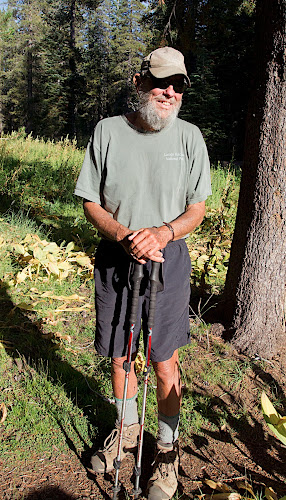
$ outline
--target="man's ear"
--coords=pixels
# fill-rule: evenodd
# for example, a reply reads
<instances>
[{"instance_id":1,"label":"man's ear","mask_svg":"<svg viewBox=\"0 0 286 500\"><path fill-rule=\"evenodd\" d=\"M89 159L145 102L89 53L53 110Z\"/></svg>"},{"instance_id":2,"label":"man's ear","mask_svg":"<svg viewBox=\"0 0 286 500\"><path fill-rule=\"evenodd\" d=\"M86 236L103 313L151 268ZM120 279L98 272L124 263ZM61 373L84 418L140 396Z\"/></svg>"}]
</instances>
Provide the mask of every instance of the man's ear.
<instances>
[{"instance_id":1,"label":"man's ear","mask_svg":"<svg viewBox=\"0 0 286 500\"><path fill-rule=\"evenodd\" d=\"M140 73L136 73L133 77L133 82L135 86L137 91L138 91L139 88L142 82L141 78Z\"/></svg>"}]
</instances>

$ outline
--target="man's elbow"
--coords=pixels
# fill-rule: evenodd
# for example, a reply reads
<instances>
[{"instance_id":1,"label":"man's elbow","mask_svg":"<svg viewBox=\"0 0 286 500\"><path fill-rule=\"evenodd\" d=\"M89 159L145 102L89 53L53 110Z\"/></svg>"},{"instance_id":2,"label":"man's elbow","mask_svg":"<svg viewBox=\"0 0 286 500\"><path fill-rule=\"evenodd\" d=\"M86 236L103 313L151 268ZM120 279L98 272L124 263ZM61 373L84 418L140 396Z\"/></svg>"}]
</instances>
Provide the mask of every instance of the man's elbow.
<instances>
[{"instance_id":1,"label":"man's elbow","mask_svg":"<svg viewBox=\"0 0 286 500\"><path fill-rule=\"evenodd\" d=\"M203 202L203 206L201 208L199 219L199 224L198 224L199 226L202 222L205 216L206 212L205 202Z\"/></svg>"},{"instance_id":2,"label":"man's elbow","mask_svg":"<svg viewBox=\"0 0 286 500\"><path fill-rule=\"evenodd\" d=\"M83 208L84 214L87 220L91 221L91 215L93 210L92 210L95 204L95 203L85 199L83 201Z\"/></svg>"},{"instance_id":3,"label":"man's elbow","mask_svg":"<svg viewBox=\"0 0 286 500\"><path fill-rule=\"evenodd\" d=\"M206 212L205 205L205 201L204 201L191 205L190 204L187 208L187 211L189 211L191 216L192 216L195 218L196 222L196 226L200 225L202 222L204 218Z\"/></svg>"}]
</instances>

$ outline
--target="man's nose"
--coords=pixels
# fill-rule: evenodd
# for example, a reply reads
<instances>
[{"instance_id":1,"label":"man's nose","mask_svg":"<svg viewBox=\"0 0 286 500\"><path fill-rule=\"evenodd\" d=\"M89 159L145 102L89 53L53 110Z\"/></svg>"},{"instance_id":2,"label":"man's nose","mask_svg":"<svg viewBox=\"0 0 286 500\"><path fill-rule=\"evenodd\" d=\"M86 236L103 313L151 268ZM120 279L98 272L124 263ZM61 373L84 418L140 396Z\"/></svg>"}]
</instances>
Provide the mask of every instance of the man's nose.
<instances>
[{"instance_id":1,"label":"man's nose","mask_svg":"<svg viewBox=\"0 0 286 500\"><path fill-rule=\"evenodd\" d=\"M165 90L164 88L164 94L170 96L174 96L175 94L175 89L174 91L173 85L169 85Z\"/></svg>"}]
</instances>

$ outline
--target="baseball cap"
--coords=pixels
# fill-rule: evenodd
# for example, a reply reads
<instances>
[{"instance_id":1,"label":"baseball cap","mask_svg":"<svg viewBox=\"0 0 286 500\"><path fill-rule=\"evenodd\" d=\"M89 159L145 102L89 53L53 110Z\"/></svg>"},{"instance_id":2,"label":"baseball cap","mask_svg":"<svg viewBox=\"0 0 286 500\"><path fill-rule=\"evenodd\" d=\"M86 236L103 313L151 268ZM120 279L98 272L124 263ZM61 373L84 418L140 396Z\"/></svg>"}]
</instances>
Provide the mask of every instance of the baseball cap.
<instances>
[{"instance_id":1,"label":"baseball cap","mask_svg":"<svg viewBox=\"0 0 286 500\"><path fill-rule=\"evenodd\" d=\"M147 56L143 60L141 67L141 73L148 71L156 78L165 78L176 74L180 74L184 75L189 86L190 86L190 82L184 62L184 57L182 53L175 49L171 47L163 47L157 49L153 51Z\"/></svg>"}]
</instances>

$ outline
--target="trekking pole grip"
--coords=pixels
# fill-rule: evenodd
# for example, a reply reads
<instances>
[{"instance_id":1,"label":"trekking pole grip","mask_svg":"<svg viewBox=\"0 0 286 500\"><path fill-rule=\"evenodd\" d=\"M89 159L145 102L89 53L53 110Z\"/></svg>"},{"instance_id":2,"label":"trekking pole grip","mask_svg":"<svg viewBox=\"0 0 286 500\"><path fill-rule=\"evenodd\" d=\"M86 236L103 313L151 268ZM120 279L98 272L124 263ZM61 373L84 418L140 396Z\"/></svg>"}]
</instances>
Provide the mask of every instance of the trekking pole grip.
<instances>
[{"instance_id":1,"label":"trekking pole grip","mask_svg":"<svg viewBox=\"0 0 286 500\"><path fill-rule=\"evenodd\" d=\"M150 277L151 286L150 295L149 309L148 320L148 328L153 328L154 322L155 312L156 300L156 296L158 287L160 284L159 274L160 270L160 265L162 265L158 262L153 262L152 265L152 269Z\"/></svg>"},{"instance_id":2,"label":"trekking pole grip","mask_svg":"<svg viewBox=\"0 0 286 500\"><path fill-rule=\"evenodd\" d=\"M132 300L130 318L130 323L134 324L136 322L137 316L137 312L139 299L139 295L141 282L142 279L144 274L143 271L143 265L138 263L134 263L131 277L132 287Z\"/></svg>"}]
</instances>

